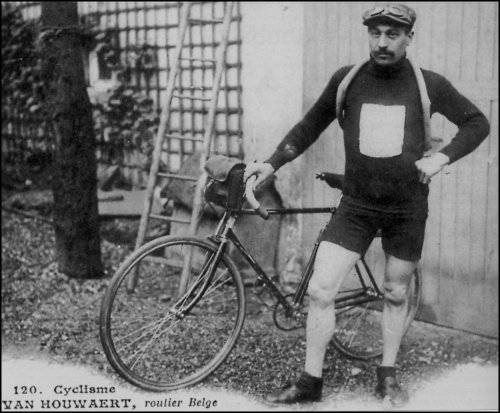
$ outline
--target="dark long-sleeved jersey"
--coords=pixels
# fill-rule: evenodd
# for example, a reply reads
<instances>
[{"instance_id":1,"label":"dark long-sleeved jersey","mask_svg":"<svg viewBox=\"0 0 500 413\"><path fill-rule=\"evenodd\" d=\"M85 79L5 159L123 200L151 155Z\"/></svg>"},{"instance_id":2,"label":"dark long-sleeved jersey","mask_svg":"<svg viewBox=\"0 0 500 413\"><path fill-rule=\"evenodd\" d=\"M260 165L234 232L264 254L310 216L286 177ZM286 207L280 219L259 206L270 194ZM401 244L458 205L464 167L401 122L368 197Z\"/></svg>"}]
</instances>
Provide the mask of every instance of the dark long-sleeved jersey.
<instances>
[{"instance_id":1,"label":"dark long-sleeved jersey","mask_svg":"<svg viewBox=\"0 0 500 413\"><path fill-rule=\"evenodd\" d=\"M383 67L370 60L353 79L346 93L344 108L344 142L346 157L344 194L377 205L405 206L427 200L428 186L419 182L415 161L423 156L425 148L425 139L422 108L417 82L409 61L405 58L393 66ZM431 114L437 111L459 127L458 132L451 142L440 151L448 156L451 163L471 152L485 139L489 132L489 123L479 109L455 89L447 79L433 71L422 70L431 105ZM300 122L293 127L267 161L276 169L303 153L320 135L335 118L336 96L339 84L353 66L346 66L336 72L317 101Z\"/></svg>"}]
</instances>

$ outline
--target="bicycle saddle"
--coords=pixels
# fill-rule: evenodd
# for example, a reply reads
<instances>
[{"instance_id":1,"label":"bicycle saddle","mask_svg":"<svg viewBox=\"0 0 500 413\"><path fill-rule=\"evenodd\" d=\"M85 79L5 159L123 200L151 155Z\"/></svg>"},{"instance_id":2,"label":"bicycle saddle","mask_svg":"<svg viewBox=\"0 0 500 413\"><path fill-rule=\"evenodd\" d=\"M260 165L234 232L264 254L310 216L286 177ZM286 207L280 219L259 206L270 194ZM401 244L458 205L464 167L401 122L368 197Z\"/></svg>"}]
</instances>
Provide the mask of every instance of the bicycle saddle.
<instances>
[{"instance_id":1,"label":"bicycle saddle","mask_svg":"<svg viewBox=\"0 0 500 413\"><path fill-rule=\"evenodd\" d=\"M342 190L344 185L345 177L343 174L339 174L326 172L316 173L316 178L324 181L331 187L337 189Z\"/></svg>"}]
</instances>

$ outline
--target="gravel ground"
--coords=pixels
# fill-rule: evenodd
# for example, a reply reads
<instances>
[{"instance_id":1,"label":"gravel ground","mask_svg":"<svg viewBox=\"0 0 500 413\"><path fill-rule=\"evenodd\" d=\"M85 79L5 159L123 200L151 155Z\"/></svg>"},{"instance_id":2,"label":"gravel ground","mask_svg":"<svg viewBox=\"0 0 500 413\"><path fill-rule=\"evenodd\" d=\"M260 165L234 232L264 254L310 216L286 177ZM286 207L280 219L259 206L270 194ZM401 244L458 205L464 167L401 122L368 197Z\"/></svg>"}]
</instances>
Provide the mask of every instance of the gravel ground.
<instances>
[{"instance_id":1,"label":"gravel ground","mask_svg":"<svg viewBox=\"0 0 500 413\"><path fill-rule=\"evenodd\" d=\"M2 347L13 352L27 349L51 360L89 367L115 380L122 381L110 368L102 351L98 336L98 314L101 298L113 272L134 246L131 234L137 223L124 220L105 221L102 226L102 251L107 277L103 279L82 281L69 278L58 272L53 253L54 237L50 224L2 210ZM204 382L203 386L228 389L258 398L272 389L280 386L299 371L303 363L305 344L304 332L285 333L273 327L271 314L249 293L249 311L243 331L235 348L225 363ZM476 365L498 367L498 341L418 322L414 322L403 342L399 364L401 380L412 391L422 387L428 381L469 362ZM327 352L325 375L325 394L339 395L352 391L370 395L374 386L376 361L362 362L344 359L334 349ZM117 243L120 239L125 240L122 244Z\"/></svg>"}]
</instances>

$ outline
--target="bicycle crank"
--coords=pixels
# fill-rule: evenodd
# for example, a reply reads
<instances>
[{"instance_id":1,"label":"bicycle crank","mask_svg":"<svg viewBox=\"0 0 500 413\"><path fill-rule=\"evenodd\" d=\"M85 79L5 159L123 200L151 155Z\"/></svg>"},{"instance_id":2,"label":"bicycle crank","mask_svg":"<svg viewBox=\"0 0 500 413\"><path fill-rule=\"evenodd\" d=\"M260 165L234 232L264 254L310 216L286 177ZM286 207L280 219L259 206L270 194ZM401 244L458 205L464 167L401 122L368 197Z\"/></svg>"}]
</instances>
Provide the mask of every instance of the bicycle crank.
<instances>
[{"instance_id":1,"label":"bicycle crank","mask_svg":"<svg viewBox=\"0 0 500 413\"><path fill-rule=\"evenodd\" d=\"M305 326L306 318L306 314L303 310L302 306L298 308L290 309L285 308L279 300L274 308L273 313L273 320L276 326L280 329L284 331L290 331L295 330L301 328ZM290 294L284 297L287 298L293 296L293 294Z\"/></svg>"}]
</instances>

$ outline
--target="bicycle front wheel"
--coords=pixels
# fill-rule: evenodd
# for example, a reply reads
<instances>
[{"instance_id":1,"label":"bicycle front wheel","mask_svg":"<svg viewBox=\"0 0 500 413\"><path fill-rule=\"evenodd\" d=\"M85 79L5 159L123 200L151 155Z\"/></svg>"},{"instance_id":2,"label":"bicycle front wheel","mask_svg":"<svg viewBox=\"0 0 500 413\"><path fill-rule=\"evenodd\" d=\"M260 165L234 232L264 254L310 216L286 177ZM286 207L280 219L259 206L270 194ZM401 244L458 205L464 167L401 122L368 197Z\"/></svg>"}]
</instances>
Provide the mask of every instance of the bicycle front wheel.
<instances>
[{"instance_id":1,"label":"bicycle front wheel","mask_svg":"<svg viewBox=\"0 0 500 413\"><path fill-rule=\"evenodd\" d=\"M239 272L229 257L223 254L218 262L213 261L218 247L198 238L165 236L154 240L144 245L127 258L113 278L102 302L100 320L100 334L103 347L110 364L123 378L142 388L154 391L172 390L197 383L214 371L225 359L233 347L242 328L245 312L244 288Z\"/></svg>"},{"instance_id":2,"label":"bicycle front wheel","mask_svg":"<svg viewBox=\"0 0 500 413\"><path fill-rule=\"evenodd\" d=\"M383 304L383 296L378 296L375 291L366 284L367 277L361 278L356 274L349 274L340 289L336 301L336 327L332 342L336 349L349 358L367 360L381 356L383 351L382 326L381 327ZM404 333L407 331L415 315L419 305L421 293L421 274L417 268L412 276L408 292L408 306L405 320ZM383 280L383 274L378 277L374 275L376 283L381 287ZM354 296L353 302L358 299L358 303L350 305L350 300L342 298ZM361 271L358 264L357 271Z\"/></svg>"}]
</instances>

